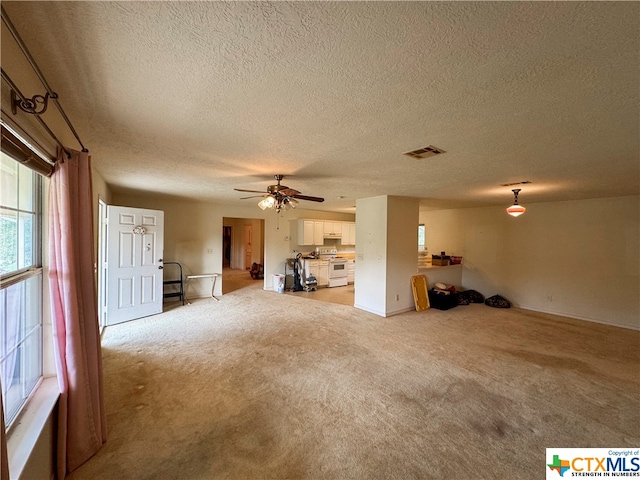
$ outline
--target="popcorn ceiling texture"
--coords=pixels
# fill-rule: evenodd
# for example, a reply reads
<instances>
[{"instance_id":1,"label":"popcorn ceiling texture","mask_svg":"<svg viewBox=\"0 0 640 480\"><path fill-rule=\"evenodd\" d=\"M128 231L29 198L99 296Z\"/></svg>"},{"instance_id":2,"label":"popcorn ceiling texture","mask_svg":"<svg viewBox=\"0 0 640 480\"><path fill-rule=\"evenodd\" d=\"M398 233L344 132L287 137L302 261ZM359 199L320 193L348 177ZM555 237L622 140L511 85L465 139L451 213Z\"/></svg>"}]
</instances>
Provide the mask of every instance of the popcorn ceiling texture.
<instances>
[{"instance_id":1,"label":"popcorn ceiling texture","mask_svg":"<svg viewBox=\"0 0 640 480\"><path fill-rule=\"evenodd\" d=\"M546 446L638 445L640 438L639 332L516 309L500 310L478 304L442 311L409 312L386 319L351 307L265 291L254 281L252 287L237 289L221 297L220 302L203 298L188 306L177 306L162 314L106 328L103 341L108 440L99 453L70 476L69 480L156 479L353 479L360 478L419 479L538 479L544 476Z\"/></svg>"},{"instance_id":2,"label":"popcorn ceiling texture","mask_svg":"<svg viewBox=\"0 0 640 480\"><path fill-rule=\"evenodd\" d=\"M506 202L504 183L530 179L527 202L639 194L639 102L638 40L640 4L634 2L20 2L3 4L94 155L94 164L114 188L140 189L206 200L242 203L232 187L264 189L276 172L290 176L285 183L307 194L327 197L327 203L309 208L337 209L353 204L355 199L387 194L422 197L433 206L482 206ZM400 153L432 144L448 152L436 159L413 160Z\"/></svg>"}]
</instances>

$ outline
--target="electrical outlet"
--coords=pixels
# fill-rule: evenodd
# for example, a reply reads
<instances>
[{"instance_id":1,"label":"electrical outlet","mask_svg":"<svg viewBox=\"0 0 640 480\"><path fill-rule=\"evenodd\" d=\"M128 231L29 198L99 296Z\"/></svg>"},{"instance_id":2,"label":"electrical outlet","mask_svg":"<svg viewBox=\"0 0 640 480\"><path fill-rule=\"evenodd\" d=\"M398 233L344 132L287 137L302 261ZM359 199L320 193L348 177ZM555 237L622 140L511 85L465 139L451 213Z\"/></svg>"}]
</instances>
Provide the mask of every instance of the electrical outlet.
<instances>
[{"instance_id":1,"label":"electrical outlet","mask_svg":"<svg viewBox=\"0 0 640 480\"><path fill-rule=\"evenodd\" d=\"M396 294L395 297L396 301L399 301L399 294Z\"/></svg>"},{"instance_id":2,"label":"electrical outlet","mask_svg":"<svg viewBox=\"0 0 640 480\"><path fill-rule=\"evenodd\" d=\"M207 249L207 254L213 254L213 249Z\"/></svg>"}]
</instances>

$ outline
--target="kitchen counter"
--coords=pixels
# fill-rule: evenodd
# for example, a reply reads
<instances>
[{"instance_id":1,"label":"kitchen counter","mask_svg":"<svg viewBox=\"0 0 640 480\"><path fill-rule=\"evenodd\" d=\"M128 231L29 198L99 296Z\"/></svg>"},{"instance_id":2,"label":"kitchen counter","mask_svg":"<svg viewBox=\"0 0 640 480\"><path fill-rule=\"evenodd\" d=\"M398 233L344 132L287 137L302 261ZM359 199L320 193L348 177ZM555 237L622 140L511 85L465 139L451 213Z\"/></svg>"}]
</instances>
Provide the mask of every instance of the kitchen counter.
<instances>
[{"instance_id":1,"label":"kitchen counter","mask_svg":"<svg viewBox=\"0 0 640 480\"><path fill-rule=\"evenodd\" d=\"M338 253L335 258L344 258L350 260L355 260L357 254L353 253ZM302 256L301 259L306 260L321 260L317 257L305 256Z\"/></svg>"},{"instance_id":2,"label":"kitchen counter","mask_svg":"<svg viewBox=\"0 0 640 480\"><path fill-rule=\"evenodd\" d=\"M462 264L456 264L452 265L442 266L433 265L429 264L428 266L424 267L420 267L418 268L418 272L425 271L429 271L435 269L452 269L456 268L460 269L462 268Z\"/></svg>"}]
</instances>

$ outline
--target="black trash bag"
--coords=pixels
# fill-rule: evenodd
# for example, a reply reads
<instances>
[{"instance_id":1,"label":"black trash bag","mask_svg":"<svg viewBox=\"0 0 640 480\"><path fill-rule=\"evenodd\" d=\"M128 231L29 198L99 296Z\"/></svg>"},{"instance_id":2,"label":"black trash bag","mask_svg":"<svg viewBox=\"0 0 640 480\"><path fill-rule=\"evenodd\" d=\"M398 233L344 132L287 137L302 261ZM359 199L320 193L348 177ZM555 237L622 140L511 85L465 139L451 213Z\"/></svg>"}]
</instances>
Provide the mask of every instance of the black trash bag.
<instances>
[{"instance_id":1,"label":"black trash bag","mask_svg":"<svg viewBox=\"0 0 640 480\"><path fill-rule=\"evenodd\" d=\"M488 306L496 308L510 308L511 304L508 300L503 297L499 295L495 295L487 298L484 303Z\"/></svg>"},{"instance_id":2,"label":"black trash bag","mask_svg":"<svg viewBox=\"0 0 640 480\"><path fill-rule=\"evenodd\" d=\"M458 301L459 305L467 305L471 303L482 303L485 301L485 297L480 293L474 290L466 290L458 293Z\"/></svg>"}]
</instances>

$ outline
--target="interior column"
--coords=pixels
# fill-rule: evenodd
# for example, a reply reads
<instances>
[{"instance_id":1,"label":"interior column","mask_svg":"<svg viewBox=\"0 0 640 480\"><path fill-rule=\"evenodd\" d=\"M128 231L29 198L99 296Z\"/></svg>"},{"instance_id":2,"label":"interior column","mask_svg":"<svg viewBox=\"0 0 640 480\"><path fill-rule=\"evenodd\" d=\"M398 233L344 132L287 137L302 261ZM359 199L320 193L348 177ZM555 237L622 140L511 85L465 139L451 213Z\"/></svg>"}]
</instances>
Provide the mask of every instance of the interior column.
<instances>
[{"instance_id":1,"label":"interior column","mask_svg":"<svg viewBox=\"0 0 640 480\"><path fill-rule=\"evenodd\" d=\"M385 317L415 309L410 279L417 271L417 236L419 216L419 202L416 198L393 196L380 196L356 200L356 259L354 307Z\"/></svg>"}]
</instances>

